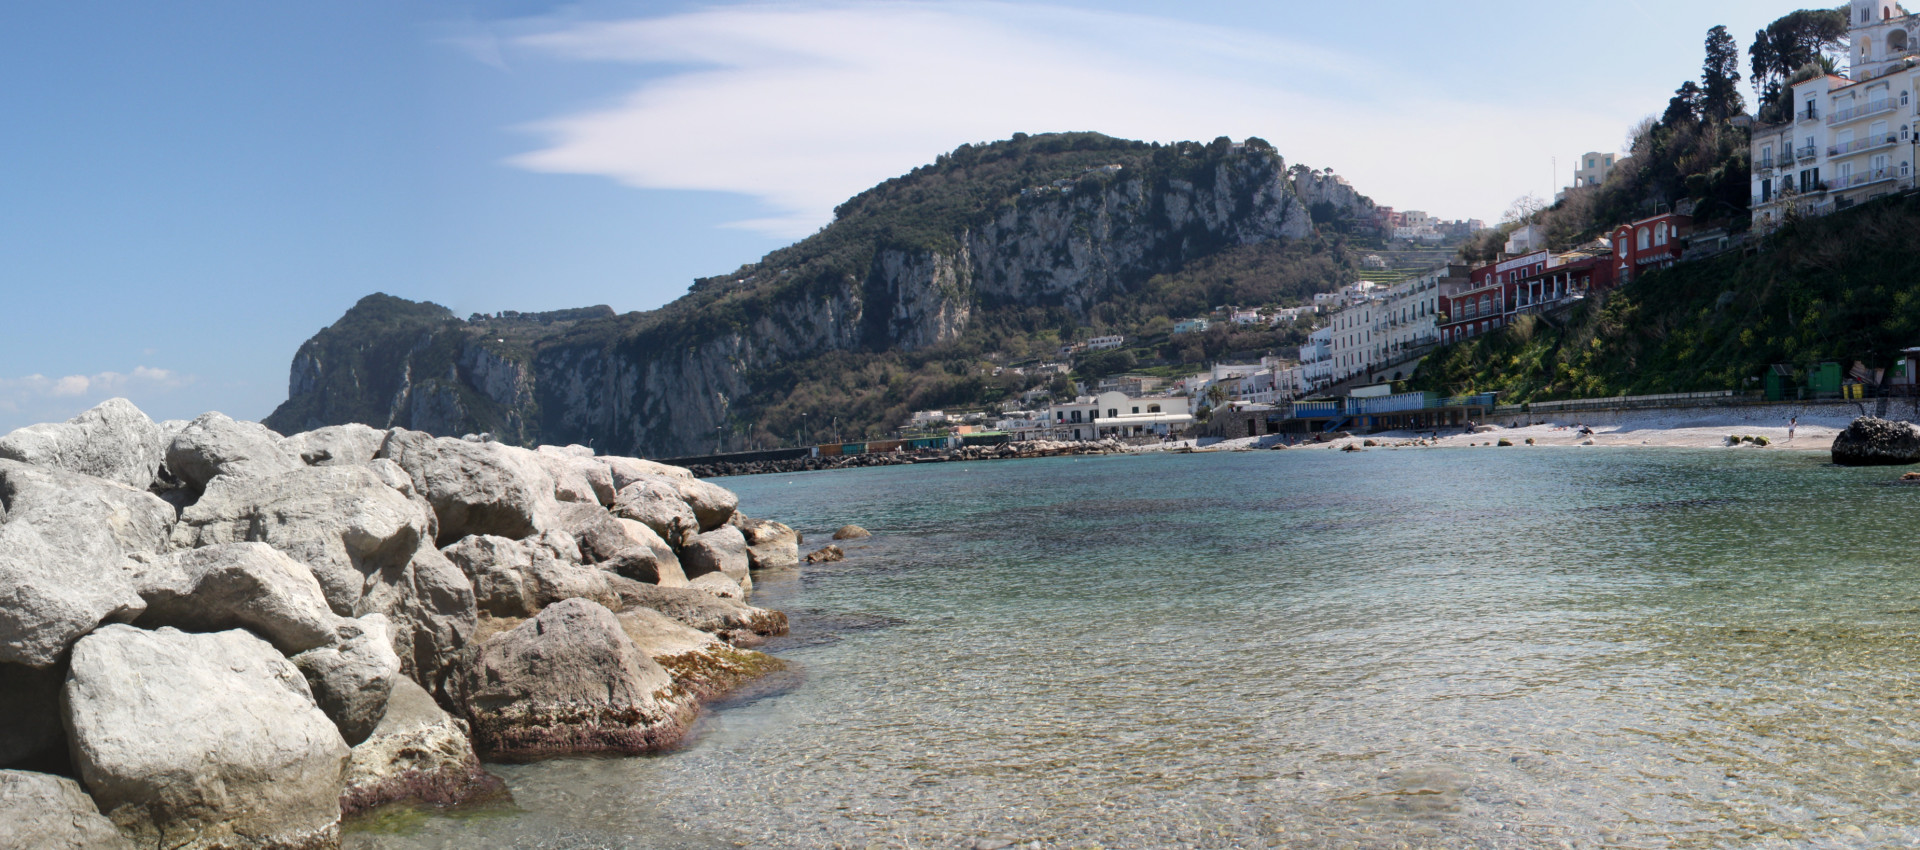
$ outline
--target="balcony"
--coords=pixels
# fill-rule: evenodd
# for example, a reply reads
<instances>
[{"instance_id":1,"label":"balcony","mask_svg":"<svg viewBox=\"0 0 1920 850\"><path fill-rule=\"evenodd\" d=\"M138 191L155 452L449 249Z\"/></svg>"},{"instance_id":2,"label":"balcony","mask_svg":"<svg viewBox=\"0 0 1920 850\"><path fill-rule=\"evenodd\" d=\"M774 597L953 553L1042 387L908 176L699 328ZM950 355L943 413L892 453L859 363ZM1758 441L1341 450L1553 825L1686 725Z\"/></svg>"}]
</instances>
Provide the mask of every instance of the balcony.
<instances>
[{"instance_id":1,"label":"balcony","mask_svg":"<svg viewBox=\"0 0 1920 850\"><path fill-rule=\"evenodd\" d=\"M1758 171L1772 171L1775 167L1775 161L1770 158L1766 158L1757 161L1753 164L1753 168Z\"/></svg>"},{"instance_id":2,"label":"balcony","mask_svg":"<svg viewBox=\"0 0 1920 850\"><path fill-rule=\"evenodd\" d=\"M1865 105L1836 110L1828 116L1826 123L1831 126L1891 111L1896 108L1891 98L1869 102ZM1808 117L1803 114L1803 118Z\"/></svg>"},{"instance_id":3,"label":"balcony","mask_svg":"<svg viewBox=\"0 0 1920 850\"><path fill-rule=\"evenodd\" d=\"M1828 189L1837 191L1884 181L1891 180L1903 175L1900 170L1892 167L1887 167L1844 176L1828 181L1826 185Z\"/></svg>"},{"instance_id":4,"label":"balcony","mask_svg":"<svg viewBox=\"0 0 1920 850\"><path fill-rule=\"evenodd\" d=\"M1811 145L1799 148L1796 152L1798 160L1803 162L1815 160L1818 154L1818 147Z\"/></svg>"},{"instance_id":5,"label":"balcony","mask_svg":"<svg viewBox=\"0 0 1920 850\"><path fill-rule=\"evenodd\" d=\"M1871 137L1863 139L1858 139L1829 147L1827 152L1829 157L1836 157L1884 147L1898 143L1898 137L1894 135L1888 135L1884 137Z\"/></svg>"}]
</instances>

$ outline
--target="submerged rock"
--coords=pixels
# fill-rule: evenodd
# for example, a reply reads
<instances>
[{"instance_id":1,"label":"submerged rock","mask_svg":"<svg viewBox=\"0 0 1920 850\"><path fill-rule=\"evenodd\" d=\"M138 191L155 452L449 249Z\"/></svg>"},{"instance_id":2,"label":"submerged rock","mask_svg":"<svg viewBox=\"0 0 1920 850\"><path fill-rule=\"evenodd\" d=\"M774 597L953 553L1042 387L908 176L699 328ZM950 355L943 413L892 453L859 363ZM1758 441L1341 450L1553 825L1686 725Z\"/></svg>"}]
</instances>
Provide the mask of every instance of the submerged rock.
<instances>
[{"instance_id":1,"label":"submerged rock","mask_svg":"<svg viewBox=\"0 0 1920 850\"><path fill-rule=\"evenodd\" d=\"M74 760L82 781L106 815L137 843L172 848L303 848L329 846L338 840L339 792L349 750L331 721L315 706L301 673L269 644L243 631L197 634L111 624L76 644L63 700Z\"/></svg>"},{"instance_id":2,"label":"submerged rock","mask_svg":"<svg viewBox=\"0 0 1920 850\"><path fill-rule=\"evenodd\" d=\"M490 755L523 757L596 752L635 754L658 751L680 740L698 707L690 697L676 693L670 675L635 645L613 613L597 603L576 599L554 603L534 618L487 640L470 669L465 696L477 746Z\"/></svg>"},{"instance_id":3,"label":"submerged rock","mask_svg":"<svg viewBox=\"0 0 1920 850\"><path fill-rule=\"evenodd\" d=\"M1831 450L1833 463L1845 466L1903 465L1920 462L1920 431L1911 424L1861 416L1835 437Z\"/></svg>"},{"instance_id":4,"label":"submerged rock","mask_svg":"<svg viewBox=\"0 0 1920 850\"><path fill-rule=\"evenodd\" d=\"M445 712L424 689L407 678L397 678L381 719L365 740L353 747L339 804L344 815L352 815L386 803L409 801L436 806L449 806L506 795L505 783L485 770L474 751L464 724Z\"/></svg>"},{"instance_id":5,"label":"submerged rock","mask_svg":"<svg viewBox=\"0 0 1920 850\"><path fill-rule=\"evenodd\" d=\"M95 802L72 779L46 774L0 769L0 850L133 850L134 845L117 830L112 821L100 814Z\"/></svg>"},{"instance_id":6,"label":"submerged rock","mask_svg":"<svg viewBox=\"0 0 1920 850\"><path fill-rule=\"evenodd\" d=\"M838 529L832 536L832 540L843 540L866 539L872 536L870 532L860 526L848 524Z\"/></svg>"},{"instance_id":7,"label":"submerged rock","mask_svg":"<svg viewBox=\"0 0 1920 850\"><path fill-rule=\"evenodd\" d=\"M713 634L735 645L754 645L769 637L785 634L788 629L787 616L781 612L754 607L739 600L724 598L694 587L668 588L623 581L616 585L625 608L645 608L660 612L689 627Z\"/></svg>"},{"instance_id":8,"label":"submerged rock","mask_svg":"<svg viewBox=\"0 0 1920 850\"><path fill-rule=\"evenodd\" d=\"M636 608L619 614L618 619L623 629L639 648L666 670L681 689L705 699L715 699L758 677L785 668L783 661L763 653L731 646L710 634L693 628L652 609Z\"/></svg>"},{"instance_id":9,"label":"submerged rock","mask_svg":"<svg viewBox=\"0 0 1920 850\"><path fill-rule=\"evenodd\" d=\"M807 555L805 559L806 563L812 564L837 562L843 560L845 556L844 550L840 546L830 544Z\"/></svg>"}]
</instances>

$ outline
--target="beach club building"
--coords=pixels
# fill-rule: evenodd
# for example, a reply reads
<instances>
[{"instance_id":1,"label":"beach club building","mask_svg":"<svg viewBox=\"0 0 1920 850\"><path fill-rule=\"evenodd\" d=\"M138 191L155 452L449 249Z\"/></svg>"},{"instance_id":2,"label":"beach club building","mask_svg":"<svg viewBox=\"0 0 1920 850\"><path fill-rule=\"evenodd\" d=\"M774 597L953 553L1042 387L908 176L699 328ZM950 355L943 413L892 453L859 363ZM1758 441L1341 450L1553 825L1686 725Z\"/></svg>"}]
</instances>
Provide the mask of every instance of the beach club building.
<instances>
[{"instance_id":1,"label":"beach club building","mask_svg":"<svg viewBox=\"0 0 1920 850\"><path fill-rule=\"evenodd\" d=\"M1174 397L1160 398L1134 398L1118 391L1079 397L1073 401L1052 405L1043 418L1050 421L1051 428L1047 438L1064 441L1085 441L1116 437L1163 436L1189 428L1195 420L1187 408L1186 399Z\"/></svg>"}]
</instances>

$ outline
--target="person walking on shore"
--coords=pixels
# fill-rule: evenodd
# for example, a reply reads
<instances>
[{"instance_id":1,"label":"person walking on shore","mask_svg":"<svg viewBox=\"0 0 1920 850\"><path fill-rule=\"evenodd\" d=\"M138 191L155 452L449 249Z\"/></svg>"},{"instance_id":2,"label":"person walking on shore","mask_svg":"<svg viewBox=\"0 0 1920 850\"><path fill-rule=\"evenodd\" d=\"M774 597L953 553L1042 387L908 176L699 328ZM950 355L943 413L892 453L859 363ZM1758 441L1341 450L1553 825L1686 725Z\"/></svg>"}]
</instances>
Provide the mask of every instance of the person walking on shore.
<instances>
[{"instance_id":1,"label":"person walking on shore","mask_svg":"<svg viewBox=\"0 0 1920 850\"><path fill-rule=\"evenodd\" d=\"M1788 442L1792 442L1797 428L1797 414L1796 416L1790 417L1788 429Z\"/></svg>"}]
</instances>

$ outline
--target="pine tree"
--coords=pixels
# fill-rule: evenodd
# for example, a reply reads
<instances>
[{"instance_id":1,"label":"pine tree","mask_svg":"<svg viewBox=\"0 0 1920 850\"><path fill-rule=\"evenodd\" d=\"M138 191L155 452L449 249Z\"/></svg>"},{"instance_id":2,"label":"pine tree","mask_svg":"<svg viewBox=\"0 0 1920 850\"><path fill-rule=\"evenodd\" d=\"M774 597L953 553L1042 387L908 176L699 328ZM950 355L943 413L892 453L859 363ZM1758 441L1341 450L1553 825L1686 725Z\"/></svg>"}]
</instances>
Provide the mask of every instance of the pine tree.
<instances>
[{"instance_id":1,"label":"pine tree","mask_svg":"<svg viewBox=\"0 0 1920 850\"><path fill-rule=\"evenodd\" d=\"M1738 47L1727 28L1723 25L1713 27L1709 32L1705 43L1706 57L1703 67L1703 84L1701 92L1700 110L1703 120L1721 122L1743 113L1745 105L1738 85L1741 79Z\"/></svg>"}]
</instances>

